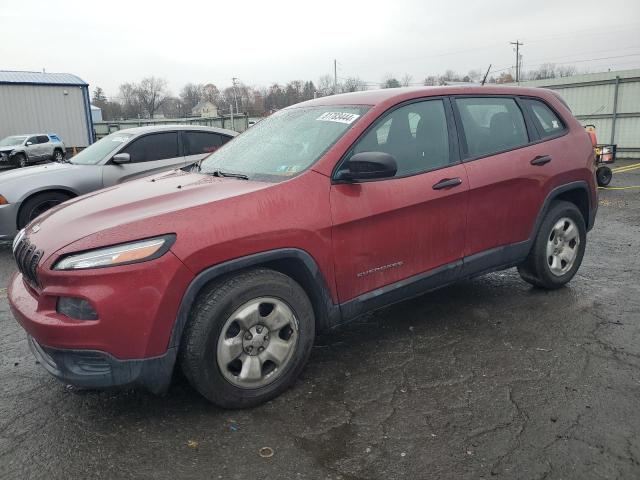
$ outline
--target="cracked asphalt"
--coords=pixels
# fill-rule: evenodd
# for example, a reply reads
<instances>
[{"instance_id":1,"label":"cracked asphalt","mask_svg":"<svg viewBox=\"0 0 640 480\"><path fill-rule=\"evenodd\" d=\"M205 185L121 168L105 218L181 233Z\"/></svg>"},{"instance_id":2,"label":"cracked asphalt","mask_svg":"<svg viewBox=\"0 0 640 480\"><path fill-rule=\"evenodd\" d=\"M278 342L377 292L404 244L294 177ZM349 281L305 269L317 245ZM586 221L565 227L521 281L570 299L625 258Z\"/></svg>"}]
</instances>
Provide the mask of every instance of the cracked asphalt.
<instances>
[{"instance_id":1,"label":"cracked asphalt","mask_svg":"<svg viewBox=\"0 0 640 480\"><path fill-rule=\"evenodd\" d=\"M318 339L307 367L294 387L275 400L253 410L223 411L208 404L178 376L167 396L157 397L140 391L76 391L53 380L31 357L24 334L10 315L4 288L0 297L0 479L152 478L157 479L479 479L640 479L640 189L600 190L600 206L595 229L590 233L584 263L570 286L551 292L537 290L520 280L515 268L464 282L371 314ZM0 247L0 279L5 285L13 268L9 247ZM640 186L640 169L614 176L612 186ZM259 452L262 447L271 447L273 455L265 459Z\"/></svg>"}]
</instances>

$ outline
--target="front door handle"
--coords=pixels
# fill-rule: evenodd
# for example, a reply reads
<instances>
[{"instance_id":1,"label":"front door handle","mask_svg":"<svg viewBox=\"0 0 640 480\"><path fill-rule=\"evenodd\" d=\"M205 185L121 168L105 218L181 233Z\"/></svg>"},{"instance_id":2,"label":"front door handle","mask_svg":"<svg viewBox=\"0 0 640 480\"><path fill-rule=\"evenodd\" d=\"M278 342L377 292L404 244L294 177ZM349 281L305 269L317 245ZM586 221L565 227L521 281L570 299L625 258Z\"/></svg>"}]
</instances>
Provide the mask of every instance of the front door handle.
<instances>
[{"instance_id":1,"label":"front door handle","mask_svg":"<svg viewBox=\"0 0 640 480\"><path fill-rule=\"evenodd\" d=\"M547 163L551 162L552 158L551 156L547 155L543 156L538 156L531 160L531 165L540 166L547 164Z\"/></svg>"},{"instance_id":2,"label":"front door handle","mask_svg":"<svg viewBox=\"0 0 640 480\"><path fill-rule=\"evenodd\" d=\"M462 184L462 179L461 179L457 177L456 178L444 179L438 182L431 187L435 190L438 190L453 187L460 186L458 185Z\"/></svg>"}]
</instances>

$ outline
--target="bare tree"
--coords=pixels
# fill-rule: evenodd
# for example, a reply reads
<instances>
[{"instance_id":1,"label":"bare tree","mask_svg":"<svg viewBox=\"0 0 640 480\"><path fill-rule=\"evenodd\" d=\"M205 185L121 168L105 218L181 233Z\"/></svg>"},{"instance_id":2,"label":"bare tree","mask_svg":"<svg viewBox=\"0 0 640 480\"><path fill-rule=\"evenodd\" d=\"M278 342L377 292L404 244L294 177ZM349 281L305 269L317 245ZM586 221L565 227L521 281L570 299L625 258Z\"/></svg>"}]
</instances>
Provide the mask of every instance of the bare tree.
<instances>
[{"instance_id":1,"label":"bare tree","mask_svg":"<svg viewBox=\"0 0 640 480\"><path fill-rule=\"evenodd\" d=\"M191 109L187 109L181 98L171 96L167 97L159 109L166 118L181 118L186 116L187 112L191 113Z\"/></svg>"},{"instance_id":2,"label":"bare tree","mask_svg":"<svg viewBox=\"0 0 640 480\"><path fill-rule=\"evenodd\" d=\"M137 89L136 85L132 83L125 83L119 86L119 98L122 105L122 115L126 118L137 118L142 112L139 100L138 101Z\"/></svg>"},{"instance_id":3,"label":"bare tree","mask_svg":"<svg viewBox=\"0 0 640 480\"><path fill-rule=\"evenodd\" d=\"M153 118L154 115L170 95L167 89L167 81L164 79L151 76L143 79L137 87L136 89L138 100L144 111L148 114L149 118Z\"/></svg>"},{"instance_id":4,"label":"bare tree","mask_svg":"<svg viewBox=\"0 0 640 480\"><path fill-rule=\"evenodd\" d=\"M576 67L575 66L567 65L562 65L564 66L559 66L557 70L559 78L560 77L566 77L576 75L578 72Z\"/></svg>"},{"instance_id":5,"label":"bare tree","mask_svg":"<svg viewBox=\"0 0 640 480\"><path fill-rule=\"evenodd\" d=\"M367 90L367 84L362 80L358 77L348 77L344 82L341 87L341 92L353 92Z\"/></svg>"},{"instance_id":6,"label":"bare tree","mask_svg":"<svg viewBox=\"0 0 640 480\"><path fill-rule=\"evenodd\" d=\"M219 106L220 96L220 92L216 85L210 83L203 86L202 99L208 101L217 106Z\"/></svg>"},{"instance_id":7,"label":"bare tree","mask_svg":"<svg viewBox=\"0 0 640 480\"><path fill-rule=\"evenodd\" d=\"M526 76L533 80L538 80L554 78L557 76L556 71L556 65L552 63L546 63L539 65L538 69L529 71Z\"/></svg>"},{"instance_id":8,"label":"bare tree","mask_svg":"<svg viewBox=\"0 0 640 480\"><path fill-rule=\"evenodd\" d=\"M193 108L204 99L204 86L200 84L187 83L182 89L180 93L180 99L182 103L185 110L190 113Z\"/></svg>"},{"instance_id":9,"label":"bare tree","mask_svg":"<svg viewBox=\"0 0 640 480\"><path fill-rule=\"evenodd\" d=\"M467 73L466 78L468 78L468 81L476 83L478 83L482 80L483 76L483 74L480 70L474 69L472 69Z\"/></svg>"},{"instance_id":10,"label":"bare tree","mask_svg":"<svg viewBox=\"0 0 640 480\"><path fill-rule=\"evenodd\" d=\"M515 81L514 77L513 77L512 73L508 72L501 72L499 76L495 81L496 83L500 84L507 83L511 83Z\"/></svg>"},{"instance_id":11,"label":"bare tree","mask_svg":"<svg viewBox=\"0 0 640 480\"><path fill-rule=\"evenodd\" d=\"M332 95L334 88L334 77L328 74L319 78L317 90L316 89L318 96L323 96Z\"/></svg>"},{"instance_id":12,"label":"bare tree","mask_svg":"<svg viewBox=\"0 0 640 480\"><path fill-rule=\"evenodd\" d=\"M405 74L402 78L400 82L403 87L407 87L410 86L411 82L412 82L413 78L411 75L407 74Z\"/></svg>"},{"instance_id":13,"label":"bare tree","mask_svg":"<svg viewBox=\"0 0 640 480\"><path fill-rule=\"evenodd\" d=\"M439 80L437 76L431 75L425 78L423 82L423 85L428 86L436 86L439 84Z\"/></svg>"},{"instance_id":14,"label":"bare tree","mask_svg":"<svg viewBox=\"0 0 640 480\"><path fill-rule=\"evenodd\" d=\"M381 84L380 85L381 88L397 88L401 86L400 82L391 74L387 74L383 79Z\"/></svg>"}]
</instances>

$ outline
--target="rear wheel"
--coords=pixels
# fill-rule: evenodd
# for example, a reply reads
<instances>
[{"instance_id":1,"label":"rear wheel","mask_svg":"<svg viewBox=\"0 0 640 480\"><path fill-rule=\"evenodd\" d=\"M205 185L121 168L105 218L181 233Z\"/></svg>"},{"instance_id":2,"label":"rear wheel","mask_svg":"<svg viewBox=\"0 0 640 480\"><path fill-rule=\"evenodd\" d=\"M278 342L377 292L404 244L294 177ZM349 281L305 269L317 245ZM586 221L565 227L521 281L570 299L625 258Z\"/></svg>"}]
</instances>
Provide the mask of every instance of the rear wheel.
<instances>
[{"instance_id":1,"label":"rear wheel","mask_svg":"<svg viewBox=\"0 0 640 480\"><path fill-rule=\"evenodd\" d=\"M596 171L596 176L597 182L599 186L608 186L612 178L612 170L607 166L600 166Z\"/></svg>"},{"instance_id":2,"label":"rear wheel","mask_svg":"<svg viewBox=\"0 0 640 480\"><path fill-rule=\"evenodd\" d=\"M70 196L60 192L44 192L33 196L25 201L20 208L18 215L17 224L18 229L21 229L34 219L49 209L71 198Z\"/></svg>"},{"instance_id":3,"label":"rear wheel","mask_svg":"<svg viewBox=\"0 0 640 480\"><path fill-rule=\"evenodd\" d=\"M552 204L541 225L531 250L525 262L518 266L518 271L523 279L535 286L548 289L560 288L571 280L580 266L584 254L586 243L586 231L584 219L579 209L572 203L564 201L557 201Z\"/></svg>"},{"instance_id":4,"label":"rear wheel","mask_svg":"<svg viewBox=\"0 0 640 480\"><path fill-rule=\"evenodd\" d=\"M240 408L258 405L280 394L293 383L304 366L310 353L315 331L315 320L312 307L304 290L290 277L272 270L260 269L242 273L210 286L202 293L192 309L181 344L180 361L182 369L191 384L209 401L226 408Z\"/></svg>"}]
</instances>

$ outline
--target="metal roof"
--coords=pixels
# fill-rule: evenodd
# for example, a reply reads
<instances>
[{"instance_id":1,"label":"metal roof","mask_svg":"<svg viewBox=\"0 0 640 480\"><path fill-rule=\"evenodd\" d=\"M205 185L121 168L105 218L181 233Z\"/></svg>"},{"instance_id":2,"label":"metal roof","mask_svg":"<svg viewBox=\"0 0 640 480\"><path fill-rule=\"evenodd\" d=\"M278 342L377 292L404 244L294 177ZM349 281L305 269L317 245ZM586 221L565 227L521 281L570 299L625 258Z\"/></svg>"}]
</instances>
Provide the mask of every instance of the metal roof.
<instances>
[{"instance_id":1,"label":"metal roof","mask_svg":"<svg viewBox=\"0 0 640 480\"><path fill-rule=\"evenodd\" d=\"M66 85L89 86L86 82L73 74L65 73L49 73L25 71L8 71L0 70L0 84L23 84L46 85Z\"/></svg>"}]
</instances>

